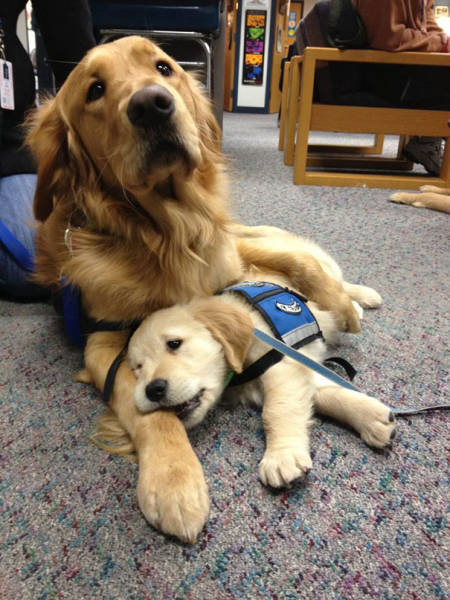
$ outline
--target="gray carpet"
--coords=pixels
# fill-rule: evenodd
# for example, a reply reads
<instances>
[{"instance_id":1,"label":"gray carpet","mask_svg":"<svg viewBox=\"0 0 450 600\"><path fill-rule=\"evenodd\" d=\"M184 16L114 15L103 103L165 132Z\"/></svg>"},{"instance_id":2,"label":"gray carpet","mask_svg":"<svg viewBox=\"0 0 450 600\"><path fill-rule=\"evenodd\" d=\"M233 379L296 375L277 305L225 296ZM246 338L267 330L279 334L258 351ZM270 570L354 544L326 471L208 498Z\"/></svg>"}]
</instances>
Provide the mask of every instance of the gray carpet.
<instances>
[{"instance_id":1,"label":"gray carpet","mask_svg":"<svg viewBox=\"0 0 450 600\"><path fill-rule=\"evenodd\" d=\"M146 524L138 509L135 495L136 465L103 453L88 441L95 417L103 411L100 399L90 386L72 383L71 376L82 365L79 352L68 345L52 308L42 304L16 304L4 301L0 303L2 337L0 373L0 598L7 600L68 599L233 599L237 598L304 599L445 599L450 593L448 581L448 417L444 411L400 419L392 452L373 452L355 434L330 421L318 420L312 432L313 469L306 482L276 494L262 487L256 469L265 445L258 411L221 407L190 436L204 467L212 499L211 519L195 546L184 546L159 534ZM275 224L319 241L337 258L349 280L373 285L384 297L384 306L366 314L361 336L343 335L340 352L358 367L357 386L397 407L448 401L449 269L448 239L449 215L388 203L389 190L293 187L291 169L284 166L277 145L276 117L226 114L224 147L233 164L233 212L248 224Z\"/></svg>"}]
</instances>

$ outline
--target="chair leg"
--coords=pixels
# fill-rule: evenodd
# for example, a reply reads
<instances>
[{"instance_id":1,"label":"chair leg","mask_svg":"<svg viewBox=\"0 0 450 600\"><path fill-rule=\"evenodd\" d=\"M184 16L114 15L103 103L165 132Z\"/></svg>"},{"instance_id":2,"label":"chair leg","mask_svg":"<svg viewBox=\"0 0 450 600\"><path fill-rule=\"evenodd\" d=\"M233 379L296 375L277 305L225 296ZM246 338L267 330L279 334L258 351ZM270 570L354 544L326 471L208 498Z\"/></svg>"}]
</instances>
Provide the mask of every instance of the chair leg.
<instances>
[{"instance_id":1,"label":"chair leg","mask_svg":"<svg viewBox=\"0 0 450 600\"><path fill-rule=\"evenodd\" d=\"M364 146L354 145L356 146L344 145L314 144L310 144L308 150L308 156L318 154L328 154L339 155L343 154L348 155L377 155L382 154L385 136L382 134L374 134L374 141L372 145Z\"/></svg>"},{"instance_id":2,"label":"chair leg","mask_svg":"<svg viewBox=\"0 0 450 600\"><path fill-rule=\"evenodd\" d=\"M403 158L403 152L404 148L410 139L410 136L402 135L399 136L399 141L397 153L397 159L399 159Z\"/></svg>"},{"instance_id":3,"label":"chair leg","mask_svg":"<svg viewBox=\"0 0 450 600\"><path fill-rule=\"evenodd\" d=\"M294 161L295 143L296 130L298 114L298 108L300 89L300 77L301 57L295 57L291 60L290 73L290 79L288 105L289 106L287 123L286 127L287 135L285 144L284 161L285 165L292 165Z\"/></svg>"},{"instance_id":4,"label":"chair leg","mask_svg":"<svg viewBox=\"0 0 450 600\"><path fill-rule=\"evenodd\" d=\"M300 184L305 182L308 147L308 141L310 126L314 87L315 60L304 61L302 66L301 83L301 90L299 108L298 130L295 147L294 166L294 184Z\"/></svg>"},{"instance_id":5,"label":"chair leg","mask_svg":"<svg viewBox=\"0 0 450 600\"><path fill-rule=\"evenodd\" d=\"M384 137L386 137L382 134L377 134L376 133L373 147L367 147L365 153L370 154L382 154L383 150L384 142Z\"/></svg>"},{"instance_id":6,"label":"chair leg","mask_svg":"<svg viewBox=\"0 0 450 600\"><path fill-rule=\"evenodd\" d=\"M287 113L289 109L288 101L289 91L289 80L290 62L286 62L284 66L283 80L282 87L282 93L280 115L280 125L278 150L284 150L285 143L286 125L286 119Z\"/></svg>"}]
</instances>

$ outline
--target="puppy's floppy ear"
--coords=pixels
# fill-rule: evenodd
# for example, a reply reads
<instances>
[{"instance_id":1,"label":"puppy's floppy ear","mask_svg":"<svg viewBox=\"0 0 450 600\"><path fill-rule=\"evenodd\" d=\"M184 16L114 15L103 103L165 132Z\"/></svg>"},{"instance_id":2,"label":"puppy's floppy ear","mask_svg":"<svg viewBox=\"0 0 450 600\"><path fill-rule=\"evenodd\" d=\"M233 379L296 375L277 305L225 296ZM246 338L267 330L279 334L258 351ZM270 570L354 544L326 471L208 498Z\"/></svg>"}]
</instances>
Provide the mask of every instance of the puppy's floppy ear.
<instances>
[{"instance_id":1,"label":"puppy's floppy ear","mask_svg":"<svg viewBox=\"0 0 450 600\"><path fill-rule=\"evenodd\" d=\"M60 188L68 187L67 172L65 172L64 165L67 161L67 137L65 125L56 107L56 102L53 98L47 100L43 106L32 113L28 118L26 124L28 131L26 142L30 147L37 162L38 170L38 176L34 202L34 210L35 216L39 221L44 221L52 211L55 193Z\"/></svg>"},{"instance_id":2,"label":"puppy's floppy ear","mask_svg":"<svg viewBox=\"0 0 450 600\"><path fill-rule=\"evenodd\" d=\"M229 365L234 371L238 373L242 372L244 361L246 357L252 340L253 324L249 315L245 310L236 305L225 302L216 297L211 297L194 301L193 305L195 318L196 318L205 325L212 335L223 347L226 359Z\"/></svg>"}]
</instances>

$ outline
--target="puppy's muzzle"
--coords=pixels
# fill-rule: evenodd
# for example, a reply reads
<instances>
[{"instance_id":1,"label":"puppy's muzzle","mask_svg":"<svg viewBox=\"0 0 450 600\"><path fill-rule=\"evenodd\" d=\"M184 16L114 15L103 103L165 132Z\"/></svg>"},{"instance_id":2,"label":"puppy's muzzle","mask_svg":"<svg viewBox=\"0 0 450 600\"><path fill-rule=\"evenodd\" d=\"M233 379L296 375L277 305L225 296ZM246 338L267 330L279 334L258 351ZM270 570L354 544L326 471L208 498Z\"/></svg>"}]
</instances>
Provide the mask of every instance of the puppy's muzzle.
<instances>
[{"instance_id":1,"label":"puppy's muzzle","mask_svg":"<svg viewBox=\"0 0 450 600\"><path fill-rule=\"evenodd\" d=\"M169 120L175 108L174 98L170 92L160 85L153 84L143 88L134 93L129 101L127 109L127 115L130 121L135 127L144 128L152 127L157 124L161 124Z\"/></svg>"},{"instance_id":2,"label":"puppy's muzzle","mask_svg":"<svg viewBox=\"0 0 450 600\"><path fill-rule=\"evenodd\" d=\"M153 402L160 403L165 399L167 392L168 384L167 380L161 378L157 378L150 382L145 388L145 392L146 396L149 400Z\"/></svg>"},{"instance_id":3,"label":"puppy's muzzle","mask_svg":"<svg viewBox=\"0 0 450 600\"><path fill-rule=\"evenodd\" d=\"M203 394L205 390L204 388L200 389L191 399L182 403L175 405L167 405L167 396L169 384L166 379L156 378L145 386L145 394L148 400L159 405L159 409L173 410L178 417L183 420L189 417L193 411L200 406Z\"/></svg>"}]
</instances>

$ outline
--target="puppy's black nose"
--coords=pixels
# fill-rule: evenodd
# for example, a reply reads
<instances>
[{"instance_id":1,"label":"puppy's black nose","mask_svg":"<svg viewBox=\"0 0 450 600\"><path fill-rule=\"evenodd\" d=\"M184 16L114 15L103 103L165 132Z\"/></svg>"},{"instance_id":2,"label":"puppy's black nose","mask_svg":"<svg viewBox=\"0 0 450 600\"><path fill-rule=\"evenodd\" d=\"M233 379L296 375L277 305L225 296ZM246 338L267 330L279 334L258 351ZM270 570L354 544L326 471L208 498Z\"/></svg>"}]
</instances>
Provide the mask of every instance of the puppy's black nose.
<instances>
[{"instance_id":1,"label":"puppy's black nose","mask_svg":"<svg viewBox=\"0 0 450 600\"><path fill-rule=\"evenodd\" d=\"M157 378L148 384L145 389L145 393L147 397L150 401L157 402L161 402L164 398L166 394L167 390L168 384L167 380L161 378Z\"/></svg>"},{"instance_id":2,"label":"puppy's black nose","mask_svg":"<svg viewBox=\"0 0 450 600\"><path fill-rule=\"evenodd\" d=\"M169 119L174 110L174 99L171 93L161 86L154 84L143 88L134 93L129 102L127 110L127 114L130 121L134 126L141 127L146 127Z\"/></svg>"}]
</instances>

